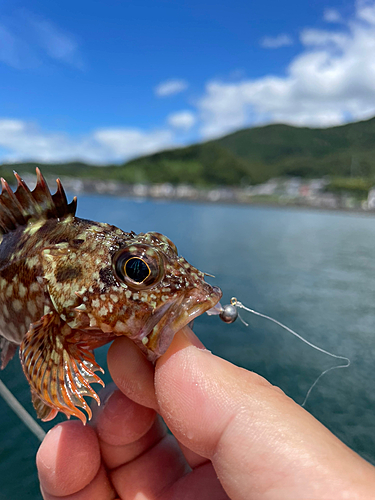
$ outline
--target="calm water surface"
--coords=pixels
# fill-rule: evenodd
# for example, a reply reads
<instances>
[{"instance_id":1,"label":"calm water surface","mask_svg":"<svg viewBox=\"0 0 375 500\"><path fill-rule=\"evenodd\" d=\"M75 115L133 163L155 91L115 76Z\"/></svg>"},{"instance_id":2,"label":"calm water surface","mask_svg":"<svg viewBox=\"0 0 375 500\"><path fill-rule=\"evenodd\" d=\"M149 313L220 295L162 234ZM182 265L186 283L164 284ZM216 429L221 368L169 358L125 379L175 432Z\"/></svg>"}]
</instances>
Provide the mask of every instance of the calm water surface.
<instances>
[{"instance_id":1,"label":"calm water surface","mask_svg":"<svg viewBox=\"0 0 375 500\"><path fill-rule=\"evenodd\" d=\"M198 268L217 277L207 279L224 291L223 303L228 303L233 295L250 307L278 319L327 350L350 357L352 364L349 369L333 371L323 378L312 392L306 408L342 440L368 460L375 464L375 396L374 392L375 328L375 222L373 218L360 215L279 209L212 205L145 202L105 197L80 196L78 213L80 217L112 223L127 231L143 232L155 230L168 235L176 244L182 255ZM259 373L301 404L310 385L321 371L336 361L313 350L277 326L244 312L244 316L249 323L249 329L239 323L227 326L217 318L205 315L196 321L194 329L209 349L232 362ZM0 500L40 499L35 466L35 455L38 445L37 441L0 398ZM17 397L34 416L28 386L21 371L18 359L14 359L0 376ZM97 360L105 367L106 347L97 350ZM43 424L47 430L53 425Z\"/></svg>"}]
</instances>

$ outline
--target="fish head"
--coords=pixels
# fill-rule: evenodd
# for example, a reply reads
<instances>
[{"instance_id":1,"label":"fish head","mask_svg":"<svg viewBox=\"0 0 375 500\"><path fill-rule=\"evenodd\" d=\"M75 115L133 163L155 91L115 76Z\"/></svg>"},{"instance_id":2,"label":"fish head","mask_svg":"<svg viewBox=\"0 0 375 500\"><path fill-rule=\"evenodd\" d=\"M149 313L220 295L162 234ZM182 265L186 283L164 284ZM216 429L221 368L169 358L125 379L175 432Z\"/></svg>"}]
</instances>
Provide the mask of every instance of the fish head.
<instances>
[{"instance_id":1,"label":"fish head","mask_svg":"<svg viewBox=\"0 0 375 500\"><path fill-rule=\"evenodd\" d=\"M110 257L110 271L106 271L107 288L102 288L100 292L85 293L83 305L76 308L90 320L90 328L99 328L103 333L128 336L145 352L150 360L155 360L165 352L170 344L175 333L200 315L213 307L220 300L222 293L220 289L205 282L205 274L190 264L182 257L178 255L177 248L169 238L157 232L136 235L130 232L131 237L112 247L113 251ZM104 276L104 272L99 272L99 276ZM92 285L89 289L94 290Z\"/></svg>"}]
</instances>

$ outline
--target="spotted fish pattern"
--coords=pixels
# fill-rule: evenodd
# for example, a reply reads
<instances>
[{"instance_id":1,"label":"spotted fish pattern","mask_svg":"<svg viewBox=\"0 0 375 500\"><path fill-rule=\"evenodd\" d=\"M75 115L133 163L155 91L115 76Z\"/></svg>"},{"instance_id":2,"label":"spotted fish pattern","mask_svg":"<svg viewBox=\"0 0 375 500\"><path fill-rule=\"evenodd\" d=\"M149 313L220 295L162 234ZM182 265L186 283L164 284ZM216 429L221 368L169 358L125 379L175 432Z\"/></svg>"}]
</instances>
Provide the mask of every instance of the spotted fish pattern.
<instances>
[{"instance_id":1,"label":"spotted fish pattern","mask_svg":"<svg viewBox=\"0 0 375 500\"><path fill-rule=\"evenodd\" d=\"M75 197L69 204L59 179L56 194L51 194L41 172L37 168L37 184L32 192L16 173L17 188L14 193L5 180L1 178L2 190L0 197L0 335L1 367L4 368L18 347L23 370L30 385L32 398L38 417L47 422L62 412L69 418L72 414L86 423L86 416L91 419L91 410L84 397L92 397L100 404L98 396L91 386L92 382L103 384L97 372L103 371L95 361L93 350L121 335L129 336L140 348L150 361L154 361L166 351L176 332L196 317L214 306L221 299L221 290L205 282L203 273L191 265L179 255L175 246L168 238L157 232L142 233L126 232L112 225L81 219L75 216L77 202Z\"/></svg>"}]
</instances>

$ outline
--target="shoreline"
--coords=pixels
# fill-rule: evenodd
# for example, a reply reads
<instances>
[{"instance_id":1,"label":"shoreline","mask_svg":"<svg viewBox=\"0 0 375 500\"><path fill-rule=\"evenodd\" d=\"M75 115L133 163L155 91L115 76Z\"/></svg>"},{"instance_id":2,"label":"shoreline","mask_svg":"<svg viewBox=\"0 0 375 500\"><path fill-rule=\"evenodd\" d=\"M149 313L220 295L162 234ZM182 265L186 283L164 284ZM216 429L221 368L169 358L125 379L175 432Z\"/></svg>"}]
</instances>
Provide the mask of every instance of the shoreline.
<instances>
[{"instance_id":1,"label":"shoreline","mask_svg":"<svg viewBox=\"0 0 375 500\"><path fill-rule=\"evenodd\" d=\"M189 185L173 185L168 183L158 184L128 184L112 181L72 178L74 177L61 176L60 178L65 190L75 195L95 195L112 196L137 200L169 201L173 202L215 204L239 206L267 207L271 208L302 209L374 216L375 210L366 208L365 204L348 196L342 196L324 192L314 192L304 196L297 194L275 194L257 193L259 186L241 188L231 187L200 188ZM23 178L30 188L36 183L36 176L24 174ZM55 177L45 176L52 191L55 181Z\"/></svg>"},{"instance_id":2,"label":"shoreline","mask_svg":"<svg viewBox=\"0 0 375 500\"><path fill-rule=\"evenodd\" d=\"M358 207L354 208L318 206L300 203L280 203L276 201L265 200L263 201L248 201L244 202L231 200L221 200L215 201L204 199L196 199L168 197L139 196L132 194L114 194L109 192L85 191L75 192L71 194L88 196L92 195L103 196L109 196L137 201L141 203L146 201L163 202L169 202L210 205L221 205L247 207L277 209L285 209L313 211L356 215L360 215L368 217L375 217L375 210L368 210Z\"/></svg>"}]
</instances>

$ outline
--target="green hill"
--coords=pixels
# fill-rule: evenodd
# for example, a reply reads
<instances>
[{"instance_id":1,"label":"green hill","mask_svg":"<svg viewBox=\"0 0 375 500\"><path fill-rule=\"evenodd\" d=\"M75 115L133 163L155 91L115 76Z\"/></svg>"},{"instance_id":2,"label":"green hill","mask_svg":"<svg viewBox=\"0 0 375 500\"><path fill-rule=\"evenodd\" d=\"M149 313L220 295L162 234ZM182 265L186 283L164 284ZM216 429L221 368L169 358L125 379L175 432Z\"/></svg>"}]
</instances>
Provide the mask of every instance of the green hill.
<instances>
[{"instance_id":1,"label":"green hill","mask_svg":"<svg viewBox=\"0 0 375 500\"><path fill-rule=\"evenodd\" d=\"M63 164L43 164L43 170L46 174L63 175L86 178L119 180L125 182L156 182L187 183L202 186L252 184L262 182L274 176L297 176L311 178L328 175L335 178L345 178L352 177L366 179L365 185L373 183L375 176L375 118L336 127L322 129L290 126L278 124L244 129L215 140L182 148L164 151L132 160L122 165L113 165L105 167L98 167L78 162ZM0 174L9 178L13 169L23 172L35 172L36 163L20 163L0 166Z\"/></svg>"},{"instance_id":2,"label":"green hill","mask_svg":"<svg viewBox=\"0 0 375 500\"><path fill-rule=\"evenodd\" d=\"M331 128L319 129L296 127L285 125L271 125L241 130L217 140L215 142L251 164L257 163L263 165L265 174L271 169L281 175L294 175L304 177L320 177L325 175L342 176L347 176L351 175L364 177L375 176L375 118L368 120Z\"/></svg>"},{"instance_id":3,"label":"green hill","mask_svg":"<svg viewBox=\"0 0 375 500\"><path fill-rule=\"evenodd\" d=\"M149 174L174 183L176 178L182 176L186 182L206 184L222 184L259 183L276 176L297 176L310 178L323 176L375 178L375 117L369 120L323 129L291 126L279 124L244 129L221 138L197 145L158 153L131 161L124 167L140 169L147 178Z\"/></svg>"}]
</instances>

